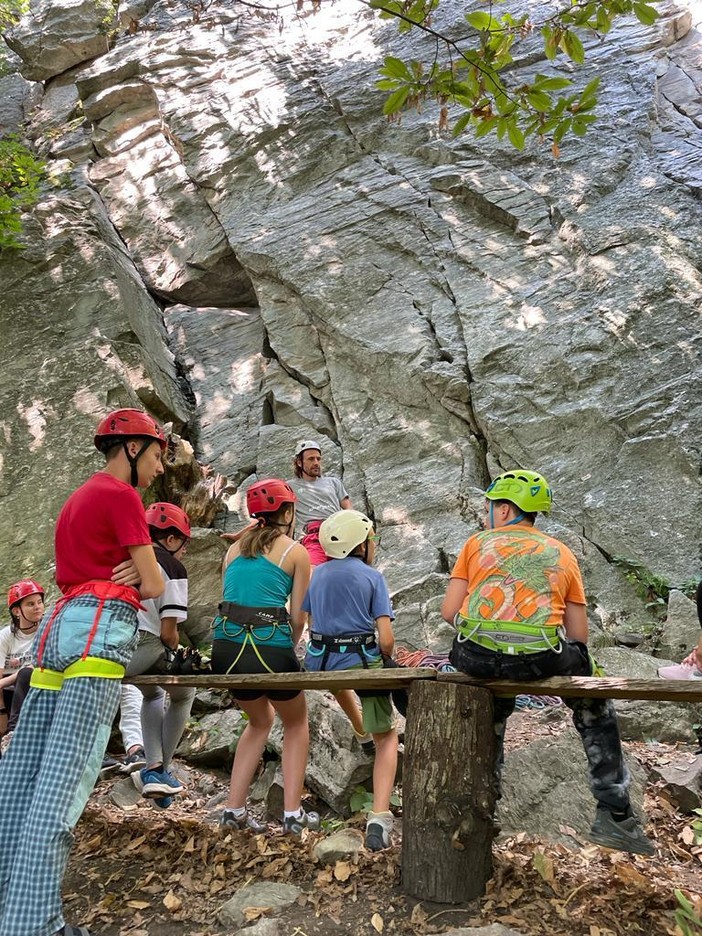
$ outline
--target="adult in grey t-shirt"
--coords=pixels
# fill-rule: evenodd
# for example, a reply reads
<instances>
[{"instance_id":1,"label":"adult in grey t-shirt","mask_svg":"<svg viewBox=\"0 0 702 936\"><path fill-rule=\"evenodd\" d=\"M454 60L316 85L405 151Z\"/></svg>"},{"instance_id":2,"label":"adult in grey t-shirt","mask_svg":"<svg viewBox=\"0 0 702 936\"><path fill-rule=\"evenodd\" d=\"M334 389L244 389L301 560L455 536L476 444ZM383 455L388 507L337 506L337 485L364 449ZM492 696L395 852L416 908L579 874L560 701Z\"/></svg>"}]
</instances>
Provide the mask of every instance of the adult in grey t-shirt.
<instances>
[{"instance_id":1,"label":"adult in grey t-shirt","mask_svg":"<svg viewBox=\"0 0 702 936\"><path fill-rule=\"evenodd\" d=\"M309 520L323 520L342 508L342 501L350 500L341 480L335 477L320 477L315 480L310 480L303 478L292 478L288 482L297 496L296 511L298 530L303 530Z\"/></svg>"}]
</instances>

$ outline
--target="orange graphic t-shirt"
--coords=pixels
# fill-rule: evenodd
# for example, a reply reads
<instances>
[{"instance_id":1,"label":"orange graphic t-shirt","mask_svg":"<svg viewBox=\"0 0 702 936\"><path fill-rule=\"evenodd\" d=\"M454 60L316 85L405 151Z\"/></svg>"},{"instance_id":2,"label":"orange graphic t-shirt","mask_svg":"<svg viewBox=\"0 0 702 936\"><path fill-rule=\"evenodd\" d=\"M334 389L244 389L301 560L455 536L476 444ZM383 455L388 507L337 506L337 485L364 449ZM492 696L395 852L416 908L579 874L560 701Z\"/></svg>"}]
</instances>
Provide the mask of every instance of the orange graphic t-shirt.
<instances>
[{"instance_id":1,"label":"orange graphic t-shirt","mask_svg":"<svg viewBox=\"0 0 702 936\"><path fill-rule=\"evenodd\" d=\"M581 575L576 558L567 546L531 526L514 525L481 532L470 537L463 547L450 577L467 580L468 592L460 613L470 619L522 622L542 627L562 626L566 602L585 605L586 601Z\"/></svg>"}]
</instances>

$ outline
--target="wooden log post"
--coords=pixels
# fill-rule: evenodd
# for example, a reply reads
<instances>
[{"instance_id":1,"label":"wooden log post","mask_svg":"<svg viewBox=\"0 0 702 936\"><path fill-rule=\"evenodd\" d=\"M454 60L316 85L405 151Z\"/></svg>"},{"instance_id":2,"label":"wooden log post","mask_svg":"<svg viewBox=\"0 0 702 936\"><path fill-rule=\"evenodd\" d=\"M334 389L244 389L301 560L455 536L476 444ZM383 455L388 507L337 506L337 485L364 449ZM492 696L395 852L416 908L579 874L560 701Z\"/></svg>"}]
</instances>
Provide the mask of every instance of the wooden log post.
<instances>
[{"instance_id":1,"label":"wooden log post","mask_svg":"<svg viewBox=\"0 0 702 936\"><path fill-rule=\"evenodd\" d=\"M414 683L411 688L405 738L403 798L402 886L405 893L416 898L443 903L462 903L482 895L492 871L493 818L496 792L493 778L496 741L492 723L493 693L483 688L427 681Z\"/></svg>"}]
</instances>

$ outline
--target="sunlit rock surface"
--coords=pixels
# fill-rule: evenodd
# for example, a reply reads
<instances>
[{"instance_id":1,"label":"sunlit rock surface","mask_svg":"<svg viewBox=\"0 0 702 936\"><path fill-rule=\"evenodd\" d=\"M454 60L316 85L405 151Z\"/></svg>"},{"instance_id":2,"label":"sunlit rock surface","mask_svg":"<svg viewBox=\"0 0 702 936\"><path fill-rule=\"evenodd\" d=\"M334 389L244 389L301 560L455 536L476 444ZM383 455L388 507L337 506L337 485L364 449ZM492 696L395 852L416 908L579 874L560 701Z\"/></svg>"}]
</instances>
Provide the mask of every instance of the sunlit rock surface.
<instances>
[{"instance_id":1,"label":"sunlit rock surface","mask_svg":"<svg viewBox=\"0 0 702 936\"><path fill-rule=\"evenodd\" d=\"M2 316L12 363L2 373L7 420L0 485L14 534L0 547L1 567L8 582L46 559L54 509L96 460L85 454L86 427L108 403L134 397L186 420L178 376L186 377L197 407L188 429L202 459L240 485L256 474L289 476L293 443L297 438L322 437L327 471L341 472L354 504L375 516L384 537L379 562L395 595L399 629L407 642L444 647L451 635L440 630L437 599L462 541L475 529L481 490L495 472L518 465L541 469L555 488L555 506L545 527L566 539L584 563L592 624L640 626L648 619L641 597L611 559L623 556L675 584L699 575L700 457L701 174L702 42L684 9L661 6L662 18L653 29L625 21L603 41L589 40L587 65L574 76L583 85L597 72L603 76L598 125L583 139L568 139L559 159L534 142L521 154L495 142L439 134L433 103L391 125L381 117L383 95L373 89L379 64L388 52L408 57L422 45L348 0L269 25L214 2L196 24L191 9L174 1L144 5L133 31L121 33L113 49L72 71L90 145L69 140L74 182L52 192L28 224L26 256L0 258ZM57 75L53 54L26 42L19 51L27 78ZM86 242L77 201L106 213ZM531 58L516 67L571 75L569 63ZM29 532L23 527L26 505L39 496L51 506ZM446 2L434 21L442 29L465 12L461 4ZM124 331L140 335L125 366L119 352ZM38 444L30 420L47 421Z\"/></svg>"}]
</instances>

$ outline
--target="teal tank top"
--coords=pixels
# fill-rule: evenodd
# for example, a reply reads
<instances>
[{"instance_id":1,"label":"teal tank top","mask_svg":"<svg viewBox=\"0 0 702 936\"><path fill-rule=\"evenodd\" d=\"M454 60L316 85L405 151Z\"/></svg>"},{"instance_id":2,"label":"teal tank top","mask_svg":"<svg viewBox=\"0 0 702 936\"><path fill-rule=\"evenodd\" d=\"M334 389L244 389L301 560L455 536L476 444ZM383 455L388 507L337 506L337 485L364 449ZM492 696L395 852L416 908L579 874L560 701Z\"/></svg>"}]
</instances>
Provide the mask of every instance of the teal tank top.
<instances>
[{"instance_id":1,"label":"teal tank top","mask_svg":"<svg viewBox=\"0 0 702 936\"><path fill-rule=\"evenodd\" d=\"M236 557L225 569L223 599L246 607L283 607L291 593L293 578L281 568L264 556L260 555L252 558ZM287 625L255 627L251 633L257 643L263 643L269 646L292 647L291 628ZM227 639L239 643L243 643L245 634L241 630L221 616L216 617L214 631L214 639ZM281 563L287 554L287 550L281 558Z\"/></svg>"}]
</instances>

